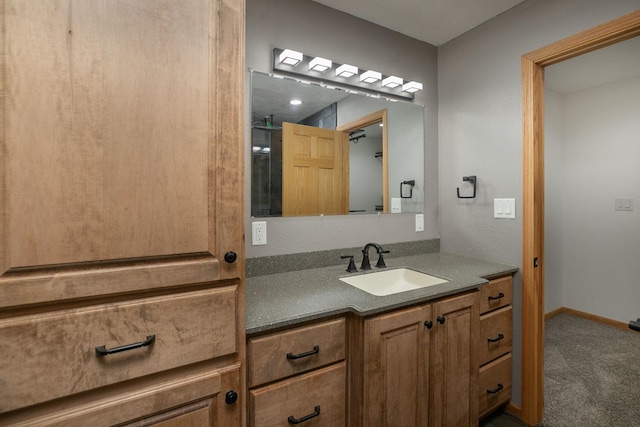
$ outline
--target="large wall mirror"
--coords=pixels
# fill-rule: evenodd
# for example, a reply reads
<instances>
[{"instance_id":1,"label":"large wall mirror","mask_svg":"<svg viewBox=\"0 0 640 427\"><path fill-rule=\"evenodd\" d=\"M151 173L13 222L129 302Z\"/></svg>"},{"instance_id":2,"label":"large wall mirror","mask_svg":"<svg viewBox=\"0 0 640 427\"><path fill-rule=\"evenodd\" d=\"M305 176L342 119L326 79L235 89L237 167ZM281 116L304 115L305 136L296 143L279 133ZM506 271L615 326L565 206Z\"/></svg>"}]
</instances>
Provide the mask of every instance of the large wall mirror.
<instances>
[{"instance_id":1,"label":"large wall mirror","mask_svg":"<svg viewBox=\"0 0 640 427\"><path fill-rule=\"evenodd\" d=\"M251 215L255 217L408 212L424 212L424 107L410 102L393 100L359 92L251 71L252 112L251 119Z\"/></svg>"}]
</instances>

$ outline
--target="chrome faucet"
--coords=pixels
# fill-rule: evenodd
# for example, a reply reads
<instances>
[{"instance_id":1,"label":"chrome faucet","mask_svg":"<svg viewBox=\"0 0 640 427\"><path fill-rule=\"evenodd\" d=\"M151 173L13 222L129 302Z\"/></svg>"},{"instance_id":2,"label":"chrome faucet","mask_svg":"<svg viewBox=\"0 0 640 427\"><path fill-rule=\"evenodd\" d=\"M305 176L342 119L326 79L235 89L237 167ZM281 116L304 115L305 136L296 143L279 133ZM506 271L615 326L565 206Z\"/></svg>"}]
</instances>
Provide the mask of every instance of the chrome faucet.
<instances>
[{"instance_id":1,"label":"chrome faucet","mask_svg":"<svg viewBox=\"0 0 640 427\"><path fill-rule=\"evenodd\" d=\"M376 267L381 268L386 267L383 257L383 253L389 253L389 251L383 249L382 246L376 243L367 243L364 247L362 251L363 255L363 258L361 266L361 270L371 270L368 252L369 252L370 247L375 247L379 257L377 262Z\"/></svg>"}]
</instances>

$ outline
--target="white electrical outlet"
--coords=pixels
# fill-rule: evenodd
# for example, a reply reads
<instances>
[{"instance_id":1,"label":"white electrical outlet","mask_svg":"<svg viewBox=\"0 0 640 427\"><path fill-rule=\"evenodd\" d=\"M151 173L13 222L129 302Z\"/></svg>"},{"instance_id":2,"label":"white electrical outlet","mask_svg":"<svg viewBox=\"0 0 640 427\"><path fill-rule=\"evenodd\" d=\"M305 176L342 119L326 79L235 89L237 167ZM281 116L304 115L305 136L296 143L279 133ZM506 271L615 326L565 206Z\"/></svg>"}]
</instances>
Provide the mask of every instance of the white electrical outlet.
<instances>
[{"instance_id":1,"label":"white electrical outlet","mask_svg":"<svg viewBox=\"0 0 640 427\"><path fill-rule=\"evenodd\" d=\"M418 232L424 231L424 215L422 214L416 214L415 219L415 231Z\"/></svg>"},{"instance_id":2,"label":"white electrical outlet","mask_svg":"<svg viewBox=\"0 0 640 427\"><path fill-rule=\"evenodd\" d=\"M267 221L256 221L252 223L252 246L263 245L267 244Z\"/></svg>"}]
</instances>

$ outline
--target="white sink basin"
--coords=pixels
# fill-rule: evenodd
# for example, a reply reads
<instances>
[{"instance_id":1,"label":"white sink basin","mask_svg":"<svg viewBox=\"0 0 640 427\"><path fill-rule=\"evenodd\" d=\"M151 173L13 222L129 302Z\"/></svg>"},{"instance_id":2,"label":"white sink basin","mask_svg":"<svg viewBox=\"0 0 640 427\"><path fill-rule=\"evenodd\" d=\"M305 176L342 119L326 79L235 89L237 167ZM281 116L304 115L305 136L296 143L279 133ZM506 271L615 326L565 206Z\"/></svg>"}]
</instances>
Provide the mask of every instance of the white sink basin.
<instances>
[{"instance_id":1,"label":"white sink basin","mask_svg":"<svg viewBox=\"0 0 640 427\"><path fill-rule=\"evenodd\" d=\"M373 273L363 274L340 278L340 280L350 285L374 295L379 296L384 296L431 286L446 283L449 281L433 276L413 270L404 268L397 269L385 270Z\"/></svg>"}]
</instances>

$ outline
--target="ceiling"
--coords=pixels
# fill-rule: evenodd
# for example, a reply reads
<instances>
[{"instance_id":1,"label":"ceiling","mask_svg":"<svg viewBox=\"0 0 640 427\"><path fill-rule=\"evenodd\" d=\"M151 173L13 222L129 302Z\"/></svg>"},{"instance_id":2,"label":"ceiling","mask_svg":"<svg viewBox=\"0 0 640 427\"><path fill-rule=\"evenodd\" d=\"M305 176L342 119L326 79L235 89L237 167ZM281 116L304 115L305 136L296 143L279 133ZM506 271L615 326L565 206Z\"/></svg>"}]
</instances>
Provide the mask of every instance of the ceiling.
<instances>
[{"instance_id":1,"label":"ceiling","mask_svg":"<svg viewBox=\"0 0 640 427\"><path fill-rule=\"evenodd\" d=\"M525 0L347 0L313 0L313 1L352 15L436 46L441 45L504 12Z\"/></svg>"},{"instance_id":2,"label":"ceiling","mask_svg":"<svg viewBox=\"0 0 640 427\"><path fill-rule=\"evenodd\" d=\"M504 12L523 2L523 0L349 0L312 0L316 2L436 46L441 45L453 39ZM546 68L545 73L545 87L562 94L569 93L633 77L640 75L640 36L636 38L574 58Z\"/></svg>"}]
</instances>

